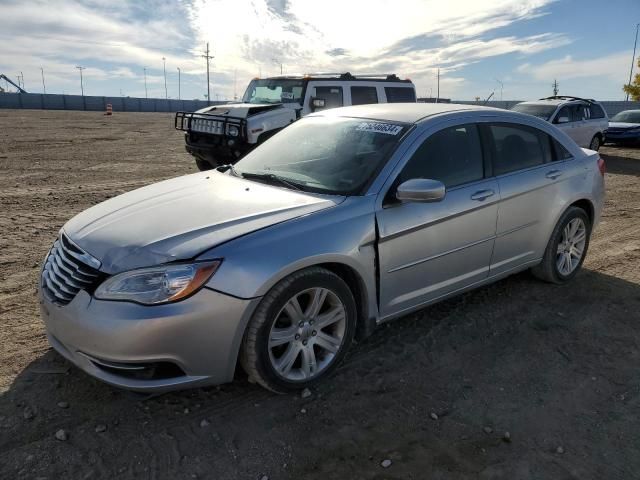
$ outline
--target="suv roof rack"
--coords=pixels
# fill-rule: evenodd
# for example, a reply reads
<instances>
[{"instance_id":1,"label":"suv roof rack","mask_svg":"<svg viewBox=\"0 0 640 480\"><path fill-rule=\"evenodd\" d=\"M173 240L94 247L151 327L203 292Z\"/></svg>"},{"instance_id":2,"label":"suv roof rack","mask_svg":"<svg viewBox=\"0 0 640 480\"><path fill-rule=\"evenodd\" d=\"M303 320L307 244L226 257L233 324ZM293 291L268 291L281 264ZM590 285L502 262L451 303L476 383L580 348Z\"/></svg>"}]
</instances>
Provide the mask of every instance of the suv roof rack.
<instances>
[{"instance_id":1,"label":"suv roof rack","mask_svg":"<svg viewBox=\"0 0 640 480\"><path fill-rule=\"evenodd\" d=\"M310 72L302 74L282 75L273 76L267 78L300 78L327 79L350 80L373 80L384 81L407 82L411 81L408 79L402 79L395 74L378 73L352 74L349 72Z\"/></svg>"},{"instance_id":2,"label":"suv roof rack","mask_svg":"<svg viewBox=\"0 0 640 480\"><path fill-rule=\"evenodd\" d=\"M584 101L589 103L593 103L596 101L593 99L587 99L579 97L564 95L554 95L556 96L551 96L538 99L541 100L573 100Z\"/></svg>"}]
</instances>

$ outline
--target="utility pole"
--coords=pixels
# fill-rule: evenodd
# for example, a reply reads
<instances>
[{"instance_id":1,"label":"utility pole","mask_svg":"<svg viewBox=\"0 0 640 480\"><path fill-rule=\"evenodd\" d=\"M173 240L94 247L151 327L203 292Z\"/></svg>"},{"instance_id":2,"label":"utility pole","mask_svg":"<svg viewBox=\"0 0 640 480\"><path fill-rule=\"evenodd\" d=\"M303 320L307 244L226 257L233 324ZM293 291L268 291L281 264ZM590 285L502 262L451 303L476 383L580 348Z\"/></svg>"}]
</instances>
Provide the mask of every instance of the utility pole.
<instances>
[{"instance_id":1,"label":"utility pole","mask_svg":"<svg viewBox=\"0 0 640 480\"><path fill-rule=\"evenodd\" d=\"M554 79L554 81L552 85L553 89L553 95L556 96L558 95L559 91L559 86L557 80L558 79Z\"/></svg>"},{"instance_id":2,"label":"utility pole","mask_svg":"<svg viewBox=\"0 0 640 480\"><path fill-rule=\"evenodd\" d=\"M439 99L440 81L440 70L438 67L437 72L437 90L436 103L439 103Z\"/></svg>"},{"instance_id":3,"label":"utility pole","mask_svg":"<svg viewBox=\"0 0 640 480\"><path fill-rule=\"evenodd\" d=\"M636 23L636 31L634 45L633 53L630 72L628 85L629 87L631 86L633 70L635 62L635 56L637 44L638 34L638 30L640 26L639 22L637 25ZM627 92L626 97L626 101L630 100L629 99L629 92Z\"/></svg>"},{"instance_id":4,"label":"utility pole","mask_svg":"<svg viewBox=\"0 0 640 480\"><path fill-rule=\"evenodd\" d=\"M77 66L75 67L80 71L81 89L82 96L84 96L83 81L83 76L82 71L87 67Z\"/></svg>"},{"instance_id":5,"label":"utility pole","mask_svg":"<svg viewBox=\"0 0 640 480\"><path fill-rule=\"evenodd\" d=\"M166 58L164 57L162 57L163 63L164 79L165 95L165 99L168 99L167 87L166 78Z\"/></svg>"},{"instance_id":6,"label":"utility pole","mask_svg":"<svg viewBox=\"0 0 640 480\"><path fill-rule=\"evenodd\" d=\"M144 74L144 78L145 94L145 98L148 98L147 84L146 69L147 71L146 67L143 67Z\"/></svg>"},{"instance_id":7,"label":"utility pole","mask_svg":"<svg viewBox=\"0 0 640 480\"><path fill-rule=\"evenodd\" d=\"M41 71L43 87L43 93L46 94L46 88L44 74L43 68L41 66Z\"/></svg>"},{"instance_id":8,"label":"utility pole","mask_svg":"<svg viewBox=\"0 0 640 480\"><path fill-rule=\"evenodd\" d=\"M19 73L21 73L22 85L23 90L25 88L24 79L24 75L22 71Z\"/></svg>"},{"instance_id":9,"label":"utility pole","mask_svg":"<svg viewBox=\"0 0 640 480\"><path fill-rule=\"evenodd\" d=\"M237 69L235 69L234 72L234 101L237 100Z\"/></svg>"},{"instance_id":10,"label":"utility pole","mask_svg":"<svg viewBox=\"0 0 640 480\"><path fill-rule=\"evenodd\" d=\"M180 67L177 67L178 73L178 100L182 99L181 98L181 72Z\"/></svg>"},{"instance_id":11,"label":"utility pole","mask_svg":"<svg viewBox=\"0 0 640 480\"><path fill-rule=\"evenodd\" d=\"M205 54L201 56L201 57L206 59L207 67L207 99L209 103L211 102L210 93L210 59L214 59L214 56L210 55L209 52L209 42L207 42L206 45L206 50Z\"/></svg>"},{"instance_id":12,"label":"utility pole","mask_svg":"<svg viewBox=\"0 0 640 480\"><path fill-rule=\"evenodd\" d=\"M495 80L499 83L501 87L500 92L500 101L503 101L503 87L504 85L502 81L496 78Z\"/></svg>"}]
</instances>

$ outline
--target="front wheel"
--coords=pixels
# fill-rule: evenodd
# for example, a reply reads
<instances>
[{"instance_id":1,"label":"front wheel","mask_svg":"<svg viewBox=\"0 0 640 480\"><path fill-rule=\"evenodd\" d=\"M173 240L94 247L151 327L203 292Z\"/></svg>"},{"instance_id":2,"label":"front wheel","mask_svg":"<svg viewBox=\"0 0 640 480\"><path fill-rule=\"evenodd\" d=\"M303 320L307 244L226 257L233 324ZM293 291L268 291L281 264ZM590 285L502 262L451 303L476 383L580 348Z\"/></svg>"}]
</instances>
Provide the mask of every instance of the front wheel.
<instances>
[{"instance_id":1,"label":"front wheel","mask_svg":"<svg viewBox=\"0 0 640 480\"><path fill-rule=\"evenodd\" d=\"M201 158L196 158L195 161L197 166L200 171L205 171L210 170L214 167L208 161L200 159Z\"/></svg>"},{"instance_id":2,"label":"front wheel","mask_svg":"<svg viewBox=\"0 0 640 480\"><path fill-rule=\"evenodd\" d=\"M591 223L585 211L577 207L570 207L561 217L554 229L545 251L542 262L532 269L533 274L540 279L553 283L559 284L566 283L574 277L581 267L587 253L591 231Z\"/></svg>"},{"instance_id":3,"label":"front wheel","mask_svg":"<svg viewBox=\"0 0 640 480\"><path fill-rule=\"evenodd\" d=\"M356 320L356 308L353 295L344 280L324 268L314 267L297 272L286 278L273 287L260 303L247 329L243 341L240 359L242 366L249 376L266 388L278 393L285 393L311 386L330 374L343 358L353 338Z\"/></svg>"}]
</instances>

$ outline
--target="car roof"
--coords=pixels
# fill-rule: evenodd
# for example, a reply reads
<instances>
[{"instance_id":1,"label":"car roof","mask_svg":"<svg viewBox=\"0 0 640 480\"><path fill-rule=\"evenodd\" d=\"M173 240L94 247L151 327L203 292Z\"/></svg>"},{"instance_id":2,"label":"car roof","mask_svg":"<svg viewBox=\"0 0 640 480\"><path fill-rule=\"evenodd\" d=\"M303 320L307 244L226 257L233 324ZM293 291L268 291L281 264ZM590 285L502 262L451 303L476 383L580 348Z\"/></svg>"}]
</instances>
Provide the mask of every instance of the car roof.
<instances>
[{"instance_id":1,"label":"car roof","mask_svg":"<svg viewBox=\"0 0 640 480\"><path fill-rule=\"evenodd\" d=\"M416 123L428 117L440 114L457 111L476 111L507 112L500 109L473 105L469 105L445 103L383 103L379 104L375 104L334 108L312 114L309 116L332 116L382 120L405 123Z\"/></svg>"}]
</instances>

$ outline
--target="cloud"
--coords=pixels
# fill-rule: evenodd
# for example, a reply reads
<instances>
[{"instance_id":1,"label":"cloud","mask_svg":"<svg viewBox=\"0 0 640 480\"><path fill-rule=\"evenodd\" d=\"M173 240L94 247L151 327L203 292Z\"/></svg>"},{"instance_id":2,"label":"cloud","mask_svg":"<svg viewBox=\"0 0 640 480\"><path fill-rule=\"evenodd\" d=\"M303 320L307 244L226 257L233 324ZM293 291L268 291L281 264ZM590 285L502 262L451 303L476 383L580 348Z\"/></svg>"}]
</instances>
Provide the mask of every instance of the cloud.
<instances>
[{"instance_id":1,"label":"cloud","mask_svg":"<svg viewBox=\"0 0 640 480\"><path fill-rule=\"evenodd\" d=\"M612 80L619 81L625 78L625 74L628 70L631 56L631 51L625 51L611 54L597 58L578 60L569 55L543 63L535 65L528 63L524 63L517 67L516 71L520 73L529 75L538 80L552 81L554 79L562 80L571 79L593 77L606 77Z\"/></svg>"},{"instance_id":2,"label":"cloud","mask_svg":"<svg viewBox=\"0 0 640 480\"><path fill-rule=\"evenodd\" d=\"M529 55L568 44L571 40L563 34L545 32L534 35L500 35L498 29L546 14L554 0L452 0L444 3L439 0L369 0L365 2L285 0L113 0L106 2L95 0L5 0L0 3L0 38L3 42L0 70L8 73L24 71L28 86L36 83L42 66L47 76L47 90L78 88L76 65L84 65L90 93L116 93L123 83L128 82L127 92L144 92L143 67L147 69L147 85L164 84L162 56L166 58L167 80L170 87L178 82L176 68L180 66L185 89L193 97L201 97L206 88L206 64L202 56L205 44L209 41L212 54L212 84L221 95L231 97L237 84L240 89L254 76L280 74L280 64L286 74L314 71L342 71L398 74L410 77L423 86L432 85L434 68L439 66L443 75L453 80L443 80L444 89L464 84L459 71L466 66L492 56L510 54Z\"/></svg>"}]
</instances>

